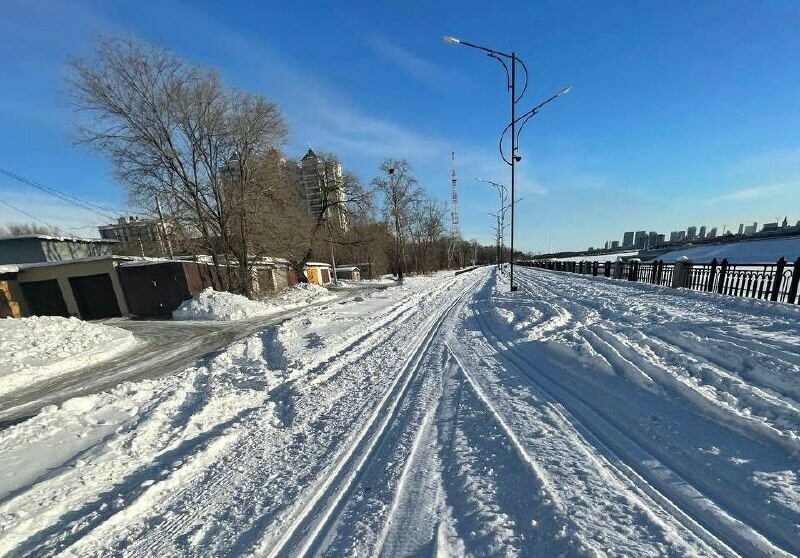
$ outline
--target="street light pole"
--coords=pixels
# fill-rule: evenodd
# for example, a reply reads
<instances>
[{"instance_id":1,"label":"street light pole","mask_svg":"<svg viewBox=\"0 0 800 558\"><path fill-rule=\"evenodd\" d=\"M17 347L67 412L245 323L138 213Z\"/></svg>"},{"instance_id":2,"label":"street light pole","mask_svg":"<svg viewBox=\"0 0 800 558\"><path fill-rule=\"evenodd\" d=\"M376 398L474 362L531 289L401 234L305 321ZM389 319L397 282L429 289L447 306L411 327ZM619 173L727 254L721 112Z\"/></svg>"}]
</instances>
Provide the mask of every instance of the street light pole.
<instances>
[{"instance_id":1,"label":"street light pole","mask_svg":"<svg viewBox=\"0 0 800 558\"><path fill-rule=\"evenodd\" d=\"M570 87L565 88L542 103L517 118L516 113L516 105L522 98L527 90L528 82L528 71L523 61L517 57L513 50L510 54L495 50L449 36L444 36L443 40L446 44L461 45L480 50L501 63L506 71L507 81L507 87L511 95L511 120L500 135L500 153L502 158L511 168L511 240L510 267L510 290L516 292L517 288L514 282L514 248L515 226L515 186L516 164L521 158L518 153L518 136L527 121L537 114L541 107L569 91ZM525 83L518 97L516 91L516 67L519 62L525 74ZM503 149L503 139L509 128L511 132L511 156L510 161L506 158ZM510 68L506 62L510 60Z\"/></svg>"},{"instance_id":2,"label":"street light pole","mask_svg":"<svg viewBox=\"0 0 800 558\"><path fill-rule=\"evenodd\" d=\"M505 230L504 220L506 205L506 201L508 197L508 191L505 185L491 181L479 178L476 178L476 180L493 186L498 193L500 199L501 231ZM500 253L499 262L499 267L501 270L504 258L504 233L500 237L499 255Z\"/></svg>"},{"instance_id":3,"label":"street light pole","mask_svg":"<svg viewBox=\"0 0 800 558\"><path fill-rule=\"evenodd\" d=\"M515 221L515 165L517 158L516 125L516 116L515 112L516 102L516 66L517 58L512 50L511 59L511 134L512 138L511 155L511 220L510 243L510 291L517 291L517 287L514 283L514 243L515 229L514 225Z\"/></svg>"}]
</instances>

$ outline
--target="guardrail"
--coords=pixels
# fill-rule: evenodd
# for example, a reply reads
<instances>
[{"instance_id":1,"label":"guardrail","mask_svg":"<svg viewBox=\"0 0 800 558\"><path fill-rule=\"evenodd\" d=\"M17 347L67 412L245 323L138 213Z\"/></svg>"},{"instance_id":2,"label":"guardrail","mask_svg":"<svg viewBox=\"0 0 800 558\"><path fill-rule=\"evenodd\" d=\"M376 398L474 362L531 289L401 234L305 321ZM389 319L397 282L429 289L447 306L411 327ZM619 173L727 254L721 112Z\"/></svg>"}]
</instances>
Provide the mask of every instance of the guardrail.
<instances>
[{"instance_id":1,"label":"guardrail","mask_svg":"<svg viewBox=\"0 0 800 558\"><path fill-rule=\"evenodd\" d=\"M724 259L719 263L715 258L710 264L694 264L688 261L680 261L671 265L660 260L644 264L635 260L624 262L557 261L553 260L518 262L518 265L624 280L709 292L738 297L751 298L796 304L800 304L798 289L800 281L800 257L792 265L782 258L775 263L751 264L736 264Z\"/></svg>"}]
</instances>

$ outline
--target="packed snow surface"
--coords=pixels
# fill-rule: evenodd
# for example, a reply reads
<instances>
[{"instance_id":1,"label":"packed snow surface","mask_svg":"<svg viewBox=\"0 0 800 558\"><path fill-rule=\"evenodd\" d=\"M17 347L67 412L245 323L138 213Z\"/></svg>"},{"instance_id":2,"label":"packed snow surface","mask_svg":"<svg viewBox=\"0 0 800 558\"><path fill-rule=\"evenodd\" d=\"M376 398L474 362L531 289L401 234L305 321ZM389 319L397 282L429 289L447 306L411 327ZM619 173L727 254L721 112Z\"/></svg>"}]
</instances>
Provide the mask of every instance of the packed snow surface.
<instances>
[{"instance_id":1,"label":"packed snow surface","mask_svg":"<svg viewBox=\"0 0 800 558\"><path fill-rule=\"evenodd\" d=\"M70 400L0 434L0 554L42 556L374 555L379 556L788 556L800 553L800 308L534 269L517 269L518 291L510 294L507 279L487 267L459 275L407 279L402 285L302 311L294 318L253 335L174 376L121 385L106 393Z\"/></svg>"},{"instance_id":2,"label":"packed snow surface","mask_svg":"<svg viewBox=\"0 0 800 558\"><path fill-rule=\"evenodd\" d=\"M676 259L683 256L688 257L693 263L710 263L715 257L719 262L727 258L730 263L744 264L773 263L783 257L789 262L795 261L800 255L800 237L791 237L761 240L743 241L733 243L692 246L687 246L666 253L656 258L668 263L674 263Z\"/></svg>"},{"instance_id":3,"label":"packed snow surface","mask_svg":"<svg viewBox=\"0 0 800 558\"><path fill-rule=\"evenodd\" d=\"M44 316L36 317L0 319L0 395L64 374L107 360L136 345L133 334L125 330L96 323L92 323L73 318Z\"/></svg>"},{"instance_id":4,"label":"packed snow surface","mask_svg":"<svg viewBox=\"0 0 800 558\"><path fill-rule=\"evenodd\" d=\"M205 320L228 321L241 320L274 314L284 310L294 308L313 302L321 302L335 297L324 287L311 284L298 284L275 296L259 300L251 300L244 296L222 291L218 291L208 288L195 295L192 299L183 302L173 313L173 319L180 320Z\"/></svg>"}]
</instances>

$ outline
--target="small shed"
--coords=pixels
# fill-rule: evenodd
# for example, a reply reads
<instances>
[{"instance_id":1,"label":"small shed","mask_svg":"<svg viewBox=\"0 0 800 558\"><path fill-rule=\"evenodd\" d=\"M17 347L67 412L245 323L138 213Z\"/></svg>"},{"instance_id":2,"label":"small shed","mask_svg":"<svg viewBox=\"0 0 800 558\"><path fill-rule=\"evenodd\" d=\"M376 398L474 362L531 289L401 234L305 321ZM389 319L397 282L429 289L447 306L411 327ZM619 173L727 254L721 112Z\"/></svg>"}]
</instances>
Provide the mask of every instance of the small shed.
<instances>
[{"instance_id":1,"label":"small shed","mask_svg":"<svg viewBox=\"0 0 800 558\"><path fill-rule=\"evenodd\" d=\"M315 262L308 262L304 269L309 282L310 283L320 285L325 285L331 282L332 269L331 264Z\"/></svg>"},{"instance_id":2,"label":"small shed","mask_svg":"<svg viewBox=\"0 0 800 558\"><path fill-rule=\"evenodd\" d=\"M360 269L356 266L342 266L336 268L336 277L340 279L358 281L361 279L360 274Z\"/></svg>"}]
</instances>

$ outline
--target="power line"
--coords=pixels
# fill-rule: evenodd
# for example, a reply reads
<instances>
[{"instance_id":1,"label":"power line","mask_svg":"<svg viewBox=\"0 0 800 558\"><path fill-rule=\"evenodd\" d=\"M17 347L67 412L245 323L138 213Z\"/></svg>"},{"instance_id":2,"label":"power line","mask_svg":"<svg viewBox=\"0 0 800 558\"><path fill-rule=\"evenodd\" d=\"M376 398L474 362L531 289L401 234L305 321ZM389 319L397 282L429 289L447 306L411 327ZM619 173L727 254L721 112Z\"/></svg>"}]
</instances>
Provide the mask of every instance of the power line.
<instances>
[{"instance_id":1,"label":"power line","mask_svg":"<svg viewBox=\"0 0 800 558\"><path fill-rule=\"evenodd\" d=\"M43 220L7 202L0 200L0 204L6 205L6 206L23 214L34 220L39 222L47 226L50 230L54 232L58 230L58 228Z\"/></svg>"},{"instance_id":2,"label":"power line","mask_svg":"<svg viewBox=\"0 0 800 558\"><path fill-rule=\"evenodd\" d=\"M82 199L37 182L2 168L0 168L0 173L10 178L28 186L37 189L62 201L76 206L80 208L94 213L106 219L114 219L125 214Z\"/></svg>"}]
</instances>

